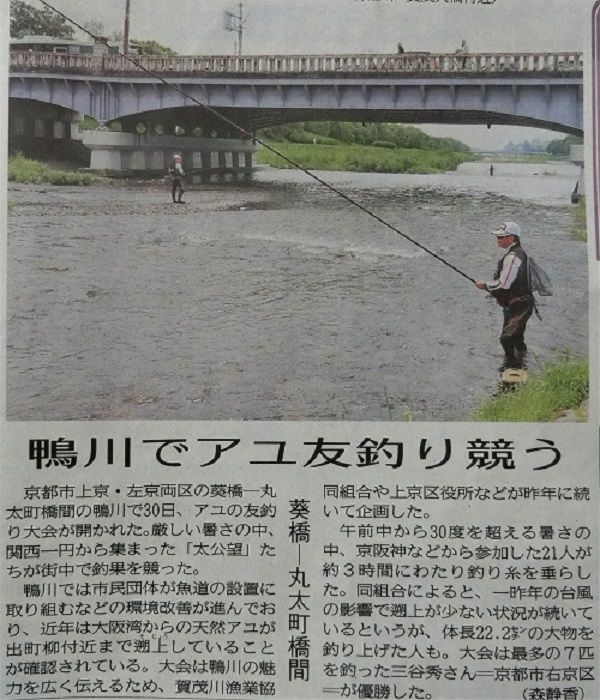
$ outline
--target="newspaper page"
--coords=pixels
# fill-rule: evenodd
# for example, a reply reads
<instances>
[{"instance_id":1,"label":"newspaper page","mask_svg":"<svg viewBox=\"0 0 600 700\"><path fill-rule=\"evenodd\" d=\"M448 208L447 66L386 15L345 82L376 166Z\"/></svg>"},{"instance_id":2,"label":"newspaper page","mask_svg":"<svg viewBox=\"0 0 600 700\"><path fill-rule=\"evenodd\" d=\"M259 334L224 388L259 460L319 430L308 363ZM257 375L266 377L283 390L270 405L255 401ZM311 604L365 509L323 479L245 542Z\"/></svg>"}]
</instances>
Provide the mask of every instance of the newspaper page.
<instances>
[{"instance_id":1,"label":"newspaper page","mask_svg":"<svg viewBox=\"0 0 600 700\"><path fill-rule=\"evenodd\" d=\"M7 182L2 214L1 633L3 699L69 700L95 698L183 699L598 700L598 367L600 147L600 3L587 0L132 0L7 0L1 4L5 64L2 169Z\"/></svg>"}]
</instances>

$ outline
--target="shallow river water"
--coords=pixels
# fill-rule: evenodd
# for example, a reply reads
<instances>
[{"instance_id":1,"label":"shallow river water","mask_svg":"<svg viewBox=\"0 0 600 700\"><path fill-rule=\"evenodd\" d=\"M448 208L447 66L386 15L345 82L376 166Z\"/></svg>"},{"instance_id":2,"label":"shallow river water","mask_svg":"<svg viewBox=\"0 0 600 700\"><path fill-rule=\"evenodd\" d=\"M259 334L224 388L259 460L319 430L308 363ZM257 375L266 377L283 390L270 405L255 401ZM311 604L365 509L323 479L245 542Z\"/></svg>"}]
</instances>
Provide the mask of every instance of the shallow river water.
<instances>
[{"instance_id":1,"label":"shallow river water","mask_svg":"<svg viewBox=\"0 0 600 700\"><path fill-rule=\"evenodd\" d=\"M93 185L84 188L10 184L9 190L7 374L7 417L14 420L121 419L230 419L463 420L495 388L501 309L466 279L299 172L264 170L250 183L191 187L184 205L171 205L167 185L159 181ZM524 230L523 244L551 275L556 295L542 302L543 321L530 320L527 333L531 371L563 350L587 355L587 247L568 236L575 216L569 202L578 169L567 164L498 164L492 178L485 163L468 163L455 172L435 176L323 173L318 174L474 278L491 278L499 253L490 231L504 220L516 220Z\"/></svg>"}]
</instances>

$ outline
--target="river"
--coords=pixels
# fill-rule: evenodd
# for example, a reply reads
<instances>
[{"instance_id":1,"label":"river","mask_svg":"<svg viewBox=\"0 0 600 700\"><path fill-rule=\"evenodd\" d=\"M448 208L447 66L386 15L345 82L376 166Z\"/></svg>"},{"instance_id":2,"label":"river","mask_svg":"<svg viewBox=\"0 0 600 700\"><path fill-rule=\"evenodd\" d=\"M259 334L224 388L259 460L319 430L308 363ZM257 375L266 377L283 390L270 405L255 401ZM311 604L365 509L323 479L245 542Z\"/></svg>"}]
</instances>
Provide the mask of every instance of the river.
<instances>
[{"instance_id":1,"label":"river","mask_svg":"<svg viewBox=\"0 0 600 700\"><path fill-rule=\"evenodd\" d=\"M298 172L264 169L249 183L192 187L184 205L172 205L166 184L159 182L104 183L81 188L9 184L8 234L7 418L14 420L138 419L451 420L468 420L470 412L493 392L501 353L498 341L502 313L495 303L457 273ZM455 172L437 175L392 175L336 172L319 175L475 279L491 277L499 252L490 231L504 220L515 220L523 228L523 245L551 275L556 295L541 302L542 321L532 318L527 328L531 372L563 350L584 357L587 353L587 257L585 244L569 238L575 215L569 199L579 170L565 163L527 164L498 163L492 178L485 163L465 163Z\"/></svg>"}]
</instances>

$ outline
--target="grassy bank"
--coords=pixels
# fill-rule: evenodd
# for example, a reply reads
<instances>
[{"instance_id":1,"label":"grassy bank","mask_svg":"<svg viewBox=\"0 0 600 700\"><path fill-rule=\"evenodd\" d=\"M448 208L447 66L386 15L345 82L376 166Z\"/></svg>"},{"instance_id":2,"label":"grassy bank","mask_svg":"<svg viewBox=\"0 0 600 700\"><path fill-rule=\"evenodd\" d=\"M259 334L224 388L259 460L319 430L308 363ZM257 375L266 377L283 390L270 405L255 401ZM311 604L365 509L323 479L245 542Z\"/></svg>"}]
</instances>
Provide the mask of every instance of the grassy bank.
<instances>
[{"instance_id":1,"label":"grassy bank","mask_svg":"<svg viewBox=\"0 0 600 700\"><path fill-rule=\"evenodd\" d=\"M583 196L575 207L574 214L574 223L571 229L571 236L574 240L587 241L586 214L585 203L585 199Z\"/></svg>"},{"instance_id":2,"label":"grassy bank","mask_svg":"<svg viewBox=\"0 0 600 700\"><path fill-rule=\"evenodd\" d=\"M76 172L54 169L43 163L29 159L20 154L9 157L8 166L8 180L23 183L31 183L38 184L45 183L57 185L89 185L96 179L89 175Z\"/></svg>"},{"instance_id":3,"label":"grassy bank","mask_svg":"<svg viewBox=\"0 0 600 700\"><path fill-rule=\"evenodd\" d=\"M460 152L402 148L393 149L371 146L349 145L342 144L336 145L281 143L274 143L273 147L307 169L324 170L393 173L419 173L426 174L443 172L454 169L463 162L477 159L472 154ZM265 148L258 152L258 162L278 168L291 168L289 164Z\"/></svg>"},{"instance_id":4,"label":"grassy bank","mask_svg":"<svg viewBox=\"0 0 600 700\"><path fill-rule=\"evenodd\" d=\"M547 364L539 374L530 377L529 382L513 392L506 393L487 402L474 413L473 419L481 421L519 421L540 422L551 421L561 416L566 410L577 409L589 394L588 361L576 360L566 357Z\"/></svg>"}]
</instances>

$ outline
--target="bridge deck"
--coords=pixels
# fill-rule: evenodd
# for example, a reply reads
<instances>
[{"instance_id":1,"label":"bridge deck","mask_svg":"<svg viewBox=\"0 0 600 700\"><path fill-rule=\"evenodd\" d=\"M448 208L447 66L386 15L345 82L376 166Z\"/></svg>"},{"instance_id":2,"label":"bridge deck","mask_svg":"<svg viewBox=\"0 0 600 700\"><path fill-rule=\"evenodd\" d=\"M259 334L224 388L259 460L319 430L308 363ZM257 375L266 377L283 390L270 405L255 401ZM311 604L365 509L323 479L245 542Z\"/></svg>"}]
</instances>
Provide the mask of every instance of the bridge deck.
<instances>
[{"instance_id":1,"label":"bridge deck","mask_svg":"<svg viewBox=\"0 0 600 700\"><path fill-rule=\"evenodd\" d=\"M506 74L559 76L581 74L583 67L582 53L570 53L434 54L427 53L393 54L243 56L153 56L133 57L135 65L120 55L81 55L11 51L9 65L11 72L31 71L69 72L81 74L124 75L139 74L145 69L161 75L208 75L239 74L261 76L285 75L362 74L436 75L445 74L493 75Z\"/></svg>"}]
</instances>

